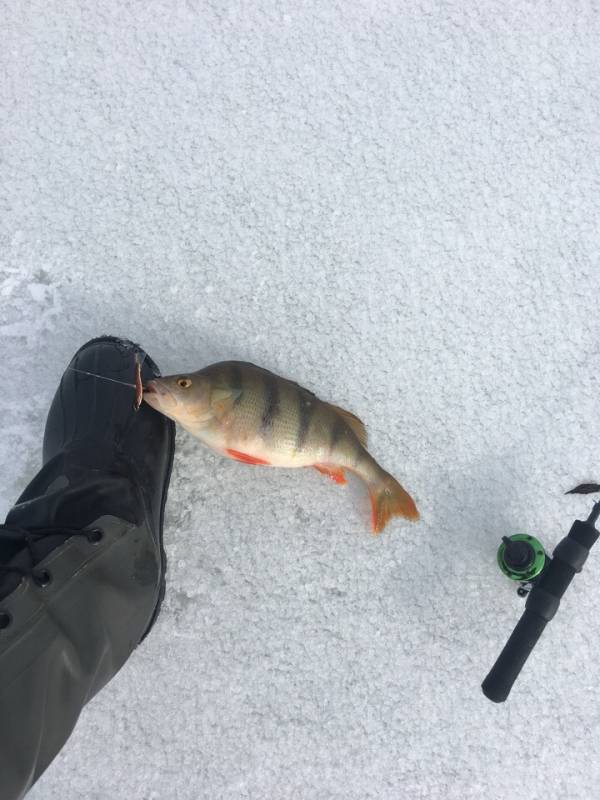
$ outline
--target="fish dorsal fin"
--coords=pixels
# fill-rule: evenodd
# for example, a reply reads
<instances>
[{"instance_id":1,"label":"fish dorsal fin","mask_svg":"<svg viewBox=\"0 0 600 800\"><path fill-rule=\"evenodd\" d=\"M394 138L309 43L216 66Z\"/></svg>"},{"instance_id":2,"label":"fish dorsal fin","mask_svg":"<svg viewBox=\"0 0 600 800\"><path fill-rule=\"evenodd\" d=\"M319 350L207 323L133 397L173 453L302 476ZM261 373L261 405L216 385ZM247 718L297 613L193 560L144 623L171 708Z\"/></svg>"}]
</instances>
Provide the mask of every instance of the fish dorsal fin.
<instances>
[{"instance_id":1,"label":"fish dorsal fin","mask_svg":"<svg viewBox=\"0 0 600 800\"><path fill-rule=\"evenodd\" d=\"M217 386L211 391L210 401L211 409L215 417L219 419L227 413L232 408L241 395L241 389L235 389Z\"/></svg>"},{"instance_id":2,"label":"fish dorsal fin","mask_svg":"<svg viewBox=\"0 0 600 800\"><path fill-rule=\"evenodd\" d=\"M367 448L367 432L364 423L355 415L353 413L333 404L329 404L332 409L341 416L344 421L351 429L356 436L363 447Z\"/></svg>"}]
</instances>

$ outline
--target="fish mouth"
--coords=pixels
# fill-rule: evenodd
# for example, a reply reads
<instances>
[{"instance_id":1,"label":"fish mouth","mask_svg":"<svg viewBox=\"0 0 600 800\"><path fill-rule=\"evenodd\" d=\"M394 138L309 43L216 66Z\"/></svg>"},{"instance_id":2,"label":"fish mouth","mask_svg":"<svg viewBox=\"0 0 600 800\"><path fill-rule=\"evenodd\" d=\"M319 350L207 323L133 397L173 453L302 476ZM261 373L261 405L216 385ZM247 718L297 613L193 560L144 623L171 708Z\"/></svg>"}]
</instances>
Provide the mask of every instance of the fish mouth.
<instances>
[{"instance_id":1,"label":"fish mouth","mask_svg":"<svg viewBox=\"0 0 600 800\"><path fill-rule=\"evenodd\" d=\"M154 407L166 405L176 405L176 399L171 391L159 380L150 380L145 385L143 395L144 400Z\"/></svg>"},{"instance_id":2,"label":"fish mouth","mask_svg":"<svg viewBox=\"0 0 600 800\"><path fill-rule=\"evenodd\" d=\"M144 386L144 394L153 394L161 396L165 396L171 394L167 388L156 380L149 380Z\"/></svg>"}]
</instances>

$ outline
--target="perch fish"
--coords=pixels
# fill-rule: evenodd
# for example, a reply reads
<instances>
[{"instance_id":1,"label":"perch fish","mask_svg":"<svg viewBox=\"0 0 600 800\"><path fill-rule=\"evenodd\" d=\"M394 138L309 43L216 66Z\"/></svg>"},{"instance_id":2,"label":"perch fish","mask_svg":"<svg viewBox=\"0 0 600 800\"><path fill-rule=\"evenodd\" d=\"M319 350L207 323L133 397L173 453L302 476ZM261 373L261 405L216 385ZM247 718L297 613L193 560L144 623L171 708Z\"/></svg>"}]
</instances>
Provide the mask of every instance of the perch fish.
<instances>
[{"instance_id":1,"label":"perch fish","mask_svg":"<svg viewBox=\"0 0 600 800\"><path fill-rule=\"evenodd\" d=\"M415 521L419 516L414 500L392 476L381 468L367 450L367 439L364 424L352 413L322 400L298 384L250 363L229 361L210 365L196 372L162 377L149 381L144 388L143 400L150 406L179 423L188 431L218 453L247 464L289 468L313 467L340 484L346 483L345 470L354 473L367 483L371 502L373 532L380 533L393 514Z\"/></svg>"}]
</instances>

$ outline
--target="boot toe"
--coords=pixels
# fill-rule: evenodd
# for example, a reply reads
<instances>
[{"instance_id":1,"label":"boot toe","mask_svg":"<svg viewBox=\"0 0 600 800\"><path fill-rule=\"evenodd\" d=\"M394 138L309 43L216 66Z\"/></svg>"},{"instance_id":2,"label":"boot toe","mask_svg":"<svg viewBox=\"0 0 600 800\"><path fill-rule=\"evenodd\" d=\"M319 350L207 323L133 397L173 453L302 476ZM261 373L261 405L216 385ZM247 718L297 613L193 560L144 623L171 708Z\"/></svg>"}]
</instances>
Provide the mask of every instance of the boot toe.
<instances>
[{"instance_id":1,"label":"boot toe","mask_svg":"<svg viewBox=\"0 0 600 800\"><path fill-rule=\"evenodd\" d=\"M139 346L130 341L115 337L105 336L90 341L82 346L72 359L63 376L49 413L44 438L44 464L70 445L79 441L96 441L101 448L116 443L134 421L136 359L141 362L142 383L160 375L158 368ZM142 421L150 409L143 407L140 411Z\"/></svg>"}]
</instances>

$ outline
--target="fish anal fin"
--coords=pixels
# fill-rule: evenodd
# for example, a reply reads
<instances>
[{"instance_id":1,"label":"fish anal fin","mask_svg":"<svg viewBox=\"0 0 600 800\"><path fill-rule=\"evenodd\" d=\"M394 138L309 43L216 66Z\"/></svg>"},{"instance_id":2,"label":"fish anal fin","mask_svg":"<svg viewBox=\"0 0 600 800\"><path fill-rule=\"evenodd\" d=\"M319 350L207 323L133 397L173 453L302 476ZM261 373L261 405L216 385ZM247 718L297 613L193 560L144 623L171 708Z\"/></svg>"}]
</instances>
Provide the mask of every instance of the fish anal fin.
<instances>
[{"instance_id":1,"label":"fish anal fin","mask_svg":"<svg viewBox=\"0 0 600 800\"><path fill-rule=\"evenodd\" d=\"M346 484L347 482L344 471L341 467L332 465L314 464L314 468L318 470L321 473L327 476L335 482L339 484Z\"/></svg>"}]
</instances>

